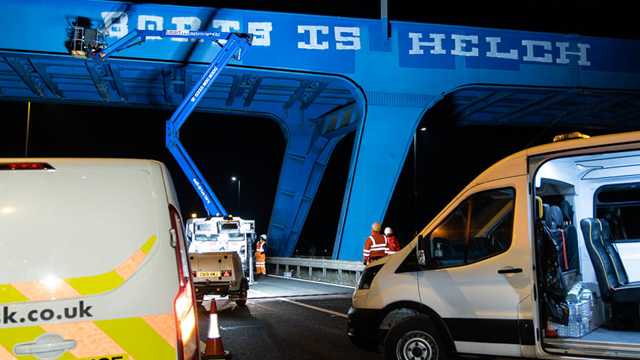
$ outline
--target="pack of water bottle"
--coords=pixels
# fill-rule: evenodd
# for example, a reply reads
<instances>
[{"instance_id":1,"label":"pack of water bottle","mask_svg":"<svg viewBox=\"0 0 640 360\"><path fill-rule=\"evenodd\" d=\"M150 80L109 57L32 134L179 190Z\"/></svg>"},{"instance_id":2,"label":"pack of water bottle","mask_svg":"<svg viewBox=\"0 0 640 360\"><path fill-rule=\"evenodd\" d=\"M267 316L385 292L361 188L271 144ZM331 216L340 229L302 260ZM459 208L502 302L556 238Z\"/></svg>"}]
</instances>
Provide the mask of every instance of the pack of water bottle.
<instances>
[{"instance_id":1,"label":"pack of water bottle","mask_svg":"<svg viewBox=\"0 0 640 360\"><path fill-rule=\"evenodd\" d=\"M558 336L578 338L582 337L596 329L604 323L604 311L602 299L597 293L597 285L592 283L576 282L572 287L567 296L567 301L569 309L569 322L567 326L558 324Z\"/></svg>"}]
</instances>

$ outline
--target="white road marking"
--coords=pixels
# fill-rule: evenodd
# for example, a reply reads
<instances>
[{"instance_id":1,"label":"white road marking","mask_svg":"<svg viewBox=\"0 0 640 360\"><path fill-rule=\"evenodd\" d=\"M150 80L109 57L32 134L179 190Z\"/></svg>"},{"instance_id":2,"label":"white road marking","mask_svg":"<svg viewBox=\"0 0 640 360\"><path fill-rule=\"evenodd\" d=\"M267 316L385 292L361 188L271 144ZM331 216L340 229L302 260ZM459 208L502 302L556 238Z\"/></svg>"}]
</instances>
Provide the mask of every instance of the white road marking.
<instances>
[{"instance_id":1,"label":"white road marking","mask_svg":"<svg viewBox=\"0 0 640 360\"><path fill-rule=\"evenodd\" d=\"M284 298L276 297L277 299L291 303L300 306L305 307L337 316L339 316L347 319L347 315L337 312L307 304ZM261 296L269 296L269 294L256 290L250 289L249 292L255 293Z\"/></svg>"}]
</instances>

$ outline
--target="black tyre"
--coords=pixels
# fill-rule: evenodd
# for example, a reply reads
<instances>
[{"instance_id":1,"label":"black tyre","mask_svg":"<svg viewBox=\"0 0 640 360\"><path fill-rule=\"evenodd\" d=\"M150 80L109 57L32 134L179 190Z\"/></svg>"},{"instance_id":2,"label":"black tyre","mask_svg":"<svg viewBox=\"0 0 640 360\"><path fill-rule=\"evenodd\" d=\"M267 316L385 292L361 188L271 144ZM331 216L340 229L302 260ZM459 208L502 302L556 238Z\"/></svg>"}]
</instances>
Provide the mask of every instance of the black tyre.
<instances>
[{"instance_id":1,"label":"black tyre","mask_svg":"<svg viewBox=\"0 0 640 360\"><path fill-rule=\"evenodd\" d=\"M242 307L246 305L246 299L244 300L236 300L235 302L237 306L241 306Z\"/></svg>"},{"instance_id":2,"label":"black tyre","mask_svg":"<svg viewBox=\"0 0 640 360\"><path fill-rule=\"evenodd\" d=\"M384 342L384 355L387 360L444 360L448 359L448 353L441 338L433 324L425 317L410 317L397 322L389 331Z\"/></svg>"}]
</instances>

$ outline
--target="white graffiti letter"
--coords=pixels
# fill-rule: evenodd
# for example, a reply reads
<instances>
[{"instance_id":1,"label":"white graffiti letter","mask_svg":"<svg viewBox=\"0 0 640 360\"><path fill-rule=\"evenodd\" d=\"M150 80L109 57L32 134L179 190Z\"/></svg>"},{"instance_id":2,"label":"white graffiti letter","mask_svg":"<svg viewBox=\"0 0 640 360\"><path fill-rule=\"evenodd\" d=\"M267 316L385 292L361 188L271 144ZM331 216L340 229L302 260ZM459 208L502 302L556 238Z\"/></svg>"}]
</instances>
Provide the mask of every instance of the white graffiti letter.
<instances>
[{"instance_id":1,"label":"white graffiti letter","mask_svg":"<svg viewBox=\"0 0 640 360\"><path fill-rule=\"evenodd\" d=\"M337 27L337 25L334 29L335 33L336 45L336 50L361 50L360 35L360 27ZM348 34L354 36L343 36L343 34ZM350 42L353 44L346 44L343 42Z\"/></svg>"},{"instance_id":2,"label":"white graffiti letter","mask_svg":"<svg viewBox=\"0 0 640 360\"><path fill-rule=\"evenodd\" d=\"M164 30L163 25L163 21L164 21L163 17L146 15L140 15L138 18L138 29L143 30L156 30L160 31ZM161 37L154 37L150 36L146 38L147 40L154 39L161 39Z\"/></svg>"},{"instance_id":3,"label":"white graffiti letter","mask_svg":"<svg viewBox=\"0 0 640 360\"><path fill-rule=\"evenodd\" d=\"M128 34L129 32L127 22L128 24L128 15L123 12L102 12L101 15L103 19L105 24L110 24L107 29L109 36L114 36L120 38Z\"/></svg>"},{"instance_id":4,"label":"white graffiti letter","mask_svg":"<svg viewBox=\"0 0 640 360\"><path fill-rule=\"evenodd\" d=\"M409 36L412 40L412 47L409 51L409 55L418 54L423 54L424 52L421 48L421 46L431 46L434 48L430 50L430 54L446 54L446 50L442 50L442 39L445 38L445 34L429 34L429 37L435 41L431 42L419 42L423 35L420 33L409 33Z\"/></svg>"},{"instance_id":5,"label":"white graffiti letter","mask_svg":"<svg viewBox=\"0 0 640 360\"><path fill-rule=\"evenodd\" d=\"M213 20L213 21L212 25L214 29L216 28L220 28L220 30L218 31L225 32L232 32L232 30L239 31L240 31L240 25L239 21L221 20Z\"/></svg>"},{"instance_id":6,"label":"white graffiti letter","mask_svg":"<svg viewBox=\"0 0 640 360\"><path fill-rule=\"evenodd\" d=\"M577 46L580 50L577 52L573 52L567 51L568 47L569 47L569 43L565 42L555 42L560 51L559 58L555 60L559 64L567 64L571 61L567 57L567 55L579 55L578 65L587 66L591 65L587 58L587 50L591 46L588 44L584 44L578 43Z\"/></svg>"},{"instance_id":7,"label":"white graffiti letter","mask_svg":"<svg viewBox=\"0 0 640 360\"><path fill-rule=\"evenodd\" d=\"M221 33L222 32L232 32L232 30L239 31L240 31L240 25L239 21L221 20L213 20L212 25L213 29L219 28ZM226 44L227 40L220 40L219 43L223 45Z\"/></svg>"},{"instance_id":8,"label":"white graffiti letter","mask_svg":"<svg viewBox=\"0 0 640 360\"><path fill-rule=\"evenodd\" d=\"M176 30L186 30L197 31L200 29L201 21L198 17L173 17L171 23L176 25ZM189 40L185 38L171 38L171 40L185 42ZM198 39L192 39L193 42L198 41ZM199 40L202 41L204 40Z\"/></svg>"},{"instance_id":9,"label":"white graffiti letter","mask_svg":"<svg viewBox=\"0 0 640 360\"><path fill-rule=\"evenodd\" d=\"M526 46L527 50L527 54L523 58L524 61L540 62L545 63L549 63L553 62L551 53L547 53L542 57L538 57L534 56L534 46L542 46L544 50L548 51L552 49L552 42L543 41L527 40L523 40L522 45Z\"/></svg>"},{"instance_id":10,"label":"white graffiti letter","mask_svg":"<svg viewBox=\"0 0 640 360\"><path fill-rule=\"evenodd\" d=\"M452 37L455 43L454 48L451 52L452 55L465 56L469 56L478 57L478 48L473 46L471 50L463 51L463 49L467 47L468 44L464 41L471 41L472 44L478 44L478 36L474 35L461 35L453 34Z\"/></svg>"},{"instance_id":11,"label":"white graffiti letter","mask_svg":"<svg viewBox=\"0 0 640 360\"><path fill-rule=\"evenodd\" d=\"M253 34L254 36L252 42L252 46L270 46L270 33L272 30L272 22L248 22L248 33Z\"/></svg>"},{"instance_id":12,"label":"white graffiti letter","mask_svg":"<svg viewBox=\"0 0 640 360\"><path fill-rule=\"evenodd\" d=\"M310 43L308 44L304 42L298 42L298 48L303 49L310 49L325 50L329 48L328 42L324 41L320 44L318 42L318 31L320 31L323 35L327 35L330 29L326 26L320 26L298 25L298 33L301 34L307 31L309 32L309 37Z\"/></svg>"},{"instance_id":13,"label":"white graffiti letter","mask_svg":"<svg viewBox=\"0 0 640 360\"><path fill-rule=\"evenodd\" d=\"M498 52L498 45L501 41L501 38L497 37L486 37L486 41L490 44L490 51L486 52L486 56L490 58L513 59L518 59L518 52L516 49L512 49L507 53L502 53Z\"/></svg>"}]
</instances>

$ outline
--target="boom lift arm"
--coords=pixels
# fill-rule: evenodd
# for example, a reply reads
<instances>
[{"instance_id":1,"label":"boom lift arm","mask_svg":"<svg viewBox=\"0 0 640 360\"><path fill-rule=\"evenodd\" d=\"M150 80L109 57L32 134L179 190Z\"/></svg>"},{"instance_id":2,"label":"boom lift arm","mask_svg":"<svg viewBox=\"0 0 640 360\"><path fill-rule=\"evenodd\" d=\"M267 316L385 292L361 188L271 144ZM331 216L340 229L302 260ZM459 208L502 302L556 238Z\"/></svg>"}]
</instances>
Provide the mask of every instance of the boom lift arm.
<instances>
[{"instance_id":1,"label":"boom lift arm","mask_svg":"<svg viewBox=\"0 0 640 360\"><path fill-rule=\"evenodd\" d=\"M72 42L74 47L71 51L74 57L102 61L113 54L132 46L140 44L148 37L200 39L207 39L220 44L220 40L226 40L226 42L198 81L183 100L166 124L166 146L187 176L201 198L208 213L212 216L219 214L226 217L228 214L179 140L179 130L189 116L225 66L233 59L240 60L251 45L251 35L235 33L180 30L140 30L136 29L109 46L102 40L97 37L100 33L90 32L98 35L94 38L88 40L85 35L85 29L80 27L74 27Z\"/></svg>"}]
</instances>

